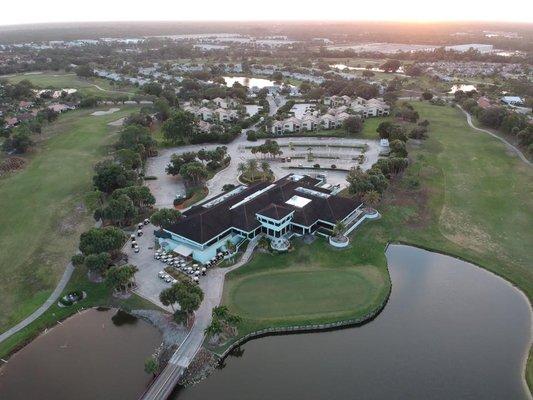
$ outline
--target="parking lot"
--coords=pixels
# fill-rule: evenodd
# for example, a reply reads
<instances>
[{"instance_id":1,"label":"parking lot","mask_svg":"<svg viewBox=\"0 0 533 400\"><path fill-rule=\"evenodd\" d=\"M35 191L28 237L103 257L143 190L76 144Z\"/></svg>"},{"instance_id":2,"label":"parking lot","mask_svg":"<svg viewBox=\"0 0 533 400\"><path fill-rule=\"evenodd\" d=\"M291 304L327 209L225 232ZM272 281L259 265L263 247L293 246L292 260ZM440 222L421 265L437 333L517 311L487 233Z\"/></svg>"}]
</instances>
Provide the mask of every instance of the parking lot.
<instances>
[{"instance_id":1,"label":"parking lot","mask_svg":"<svg viewBox=\"0 0 533 400\"><path fill-rule=\"evenodd\" d=\"M172 311L171 307L167 307L162 304L159 299L159 293L170 286L177 281L170 277L166 280L161 277L161 273L171 264L166 263L161 259L157 259L153 256L157 253L163 254L161 250L156 250L156 238L154 234L155 226L151 224L147 224L142 226L142 236L135 235L135 241L139 250L136 254L134 250L131 239L129 239L124 249L130 263L137 266L139 270L136 275L137 288L133 291L142 297L167 310ZM185 258L179 257L183 262L180 269L177 260L175 272L191 278L197 281L204 292L210 288L219 278L210 268L203 268L204 266L189 261L185 263ZM197 273L193 272L198 269ZM221 257L217 262L223 258Z\"/></svg>"}]
</instances>

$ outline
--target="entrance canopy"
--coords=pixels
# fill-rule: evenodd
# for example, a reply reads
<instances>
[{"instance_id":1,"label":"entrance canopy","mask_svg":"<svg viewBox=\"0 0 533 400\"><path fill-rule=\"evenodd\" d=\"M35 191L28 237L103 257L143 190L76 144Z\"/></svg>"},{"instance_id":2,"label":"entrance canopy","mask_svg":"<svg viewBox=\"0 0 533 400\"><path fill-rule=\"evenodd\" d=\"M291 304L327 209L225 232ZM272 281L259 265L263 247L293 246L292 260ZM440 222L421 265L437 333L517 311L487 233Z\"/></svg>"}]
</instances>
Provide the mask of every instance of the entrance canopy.
<instances>
[{"instance_id":1,"label":"entrance canopy","mask_svg":"<svg viewBox=\"0 0 533 400\"><path fill-rule=\"evenodd\" d=\"M193 251L189 248L181 244L180 244L174 248L173 251L174 252L185 257L190 257Z\"/></svg>"}]
</instances>

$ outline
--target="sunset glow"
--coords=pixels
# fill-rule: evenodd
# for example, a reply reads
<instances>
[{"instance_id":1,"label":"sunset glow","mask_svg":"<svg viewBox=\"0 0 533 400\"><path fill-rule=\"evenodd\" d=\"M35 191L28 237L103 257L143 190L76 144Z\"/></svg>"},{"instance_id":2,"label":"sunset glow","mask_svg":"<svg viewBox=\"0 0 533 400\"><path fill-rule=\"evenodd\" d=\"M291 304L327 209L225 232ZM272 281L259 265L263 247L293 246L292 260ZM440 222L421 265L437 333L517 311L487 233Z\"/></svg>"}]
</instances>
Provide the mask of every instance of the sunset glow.
<instances>
[{"instance_id":1,"label":"sunset glow","mask_svg":"<svg viewBox=\"0 0 533 400\"><path fill-rule=\"evenodd\" d=\"M58 0L51 3L38 0L28 0L23 8L17 3L2 4L2 11L0 15L0 25L7 25L31 23L77 21L168 21L172 20L223 21L239 20L244 21L270 20L277 21L300 20L314 20L319 21L336 20L406 21L417 22L446 21L488 21L511 22L531 22L533 18L533 2L526 0L513 0L502 4L476 0L472 1L451 0L438 4L422 0L415 0L399 2L390 0L370 3L350 0L337 0L325 2L307 2L274 0L260 4L242 0L221 1L209 0L198 2L173 2L158 0L147 2L138 0L120 1L95 0L83 6L83 11L69 0Z\"/></svg>"}]
</instances>

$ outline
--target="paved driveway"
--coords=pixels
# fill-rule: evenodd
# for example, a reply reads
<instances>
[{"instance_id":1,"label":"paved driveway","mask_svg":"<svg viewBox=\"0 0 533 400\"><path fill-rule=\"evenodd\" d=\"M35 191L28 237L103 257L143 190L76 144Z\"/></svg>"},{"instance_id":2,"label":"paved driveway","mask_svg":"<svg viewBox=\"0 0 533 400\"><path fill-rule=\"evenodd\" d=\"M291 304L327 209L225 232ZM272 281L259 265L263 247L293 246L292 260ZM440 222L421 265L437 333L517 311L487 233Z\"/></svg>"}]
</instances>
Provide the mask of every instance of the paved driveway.
<instances>
[{"instance_id":1,"label":"paved driveway","mask_svg":"<svg viewBox=\"0 0 533 400\"><path fill-rule=\"evenodd\" d=\"M203 148L208 149L213 149L221 144L207 144L205 145L194 145L172 148L162 149L157 157L149 158L147 166L147 175L156 176L157 180L149 180L145 182L156 198L156 207L172 207L176 194L185 194L185 187L181 179L166 174L165 168L170 161L171 155L175 153L179 154L191 151L197 151ZM246 135L242 134L226 146L231 159L230 166L216 174L214 178L207 182L207 187L209 191L208 199L221 193L224 184L238 184L238 164L255 157L245 146L254 146L264 143L264 139L253 142L246 141ZM361 166L364 170L368 169L377 161L380 149L377 141L357 139L339 138L297 138L293 137L287 138L280 137L275 140L281 145L291 143L304 145L310 143L323 145L323 148L313 148L315 153L323 152L344 153L354 156L358 155L361 151L350 149L334 149L328 146L335 145L358 145L365 144L369 146L365 154L366 160ZM337 171L327 171L328 183L339 184L344 188L347 184L345 178L347 172ZM348 157L344 160L328 159L317 159L316 163L329 166L334 163L339 167L349 167L357 164ZM286 168L289 164L275 160L271 162L271 168L278 179L292 171ZM301 148L291 151L286 147L282 149L287 157L293 153L305 151ZM293 160L290 165L307 164L304 160ZM318 172L310 168L307 173Z\"/></svg>"},{"instance_id":2,"label":"paved driveway","mask_svg":"<svg viewBox=\"0 0 533 400\"><path fill-rule=\"evenodd\" d=\"M140 237L135 237L140 249L140 253L135 253L131 247L131 241L127 242L124 252L128 255L129 263L137 266L139 270L136 275L137 288L134 290L137 294L166 310L171 311L171 308L163 306L159 300L159 294L164 289L171 286L158 277L158 272L164 269L166 265L154 259L154 242L155 238L153 231L157 228L150 224L143 227L144 234Z\"/></svg>"}]
</instances>

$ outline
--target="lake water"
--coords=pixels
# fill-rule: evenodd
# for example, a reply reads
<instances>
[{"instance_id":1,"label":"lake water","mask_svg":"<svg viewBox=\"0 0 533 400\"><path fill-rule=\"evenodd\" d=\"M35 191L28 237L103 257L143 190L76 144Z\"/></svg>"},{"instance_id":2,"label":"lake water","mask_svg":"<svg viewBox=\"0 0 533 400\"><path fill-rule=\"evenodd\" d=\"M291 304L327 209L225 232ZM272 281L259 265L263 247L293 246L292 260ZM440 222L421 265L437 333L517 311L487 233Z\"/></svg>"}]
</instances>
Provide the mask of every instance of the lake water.
<instances>
[{"instance_id":1,"label":"lake water","mask_svg":"<svg viewBox=\"0 0 533 400\"><path fill-rule=\"evenodd\" d=\"M208 379L195 386L175 391L174 399L184 400L203 399L231 400L282 399L407 399L411 400L442 399L529 399L523 378L523 369L530 341L531 313L527 300L519 291L502 279L480 268L457 259L407 246L394 245L389 247L387 254L393 286L389 302L382 313L373 321L361 327L321 333L266 337L246 343L237 355L228 357L223 368L214 372Z\"/></svg>"},{"instance_id":2,"label":"lake water","mask_svg":"<svg viewBox=\"0 0 533 400\"><path fill-rule=\"evenodd\" d=\"M448 93L453 94L458 91L460 90L464 92L475 91L477 91L477 89L474 85L466 84L461 84L457 85L453 85Z\"/></svg>"},{"instance_id":3,"label":"lake water","mask_svg":"<svg viewBox=\"0 0 533 400\"><path fill-rule=\"evenodd\" d=\"M272 86L276 85L274 81L268 79L260 78L239 77L235 77L223 76L227 87L231 87L236 82L240 83L240 84L249 88L256 87L260 89L265 87Z\"/></svg>"},{"instance_id":4,"label":"lake water","mask_svg":"<svg viewBox=\"0 0 533 400\"><path fill-rule=\"evenodd\" d=\"M0 400L16 400L25 399L84 400L101 399L110 400L137 399L145 389L151 378L144 370L144 362L161 343L161 335L156 329L143 321L116 310L99 310L91 309L68 319L47 333L39 337L9 359L9 363L0 370Z\"/></svg>"},{"instance_id":5,"label":"lake water","mask_svg":"<svg viewBox=\"0 0 533 400\"><path fill-rule=\"evenodd\" d=\"M384 72L384 70L377 67L373 67L369 69L365 67L355 67L349 66L345 64L332 64L334 65L329 65L329 67L334 69L338 69L342 71L346 70L351 71L360 71L369 70L375 72ZM398 74L403 74L404 70L402 66L400 66L398 70L395 72Z\"/></svg>"}]
</instances>

